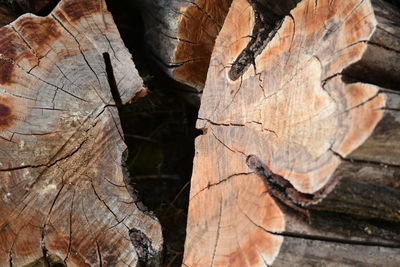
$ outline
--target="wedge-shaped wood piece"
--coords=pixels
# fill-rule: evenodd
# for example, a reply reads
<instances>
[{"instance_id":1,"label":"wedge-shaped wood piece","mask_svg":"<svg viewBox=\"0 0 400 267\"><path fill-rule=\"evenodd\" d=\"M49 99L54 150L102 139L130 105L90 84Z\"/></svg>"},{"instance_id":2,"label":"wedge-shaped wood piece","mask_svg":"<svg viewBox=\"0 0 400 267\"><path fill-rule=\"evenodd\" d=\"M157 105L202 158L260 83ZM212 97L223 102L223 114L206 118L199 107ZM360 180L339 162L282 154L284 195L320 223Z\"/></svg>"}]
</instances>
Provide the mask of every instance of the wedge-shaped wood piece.
<instances>
[{"instance_id":1,"label":"wedge-shaped wood piece","mask_svg":"<svg viewBox=\"0 0 400 267\"><path fill-rule=\"evenodd\" d=\"M192 1L182 0L169 0L165 1L155 0L135 1L141 10L145 24L145 39L153 55L165 72L174 79L183 84L181 92L193 103L198 105L204 85L215 40L221 28L230 6L232 0L196 0Z\"/></svg>"},{"instance_id":2,"label":"wedge-shaped wood piece","mask_svg":"<svg viewBox=\"0 0 400 267\"><path fill-rule=\"evenodd\" d=\"M196 153L192 178L184 266L308 266L316 263L331 266L398 266L400 262L400 156L400 97L399 88L400 49L398 8L380 0L320 1L304 0L296 5L295 1L278 1L234 0L214 48L202 100L197 127L204 132L196 141ZM277 6L293 6L292 11L285 14L273 8Z\"/></svg>"},{"instance_id":3,"label":"wedge-shaped wood piece","mask_svg":"<svg viewBox=\"0 0 400 267\"><path fill-rule=\"evenodd\" d=\"M144 88L127 49L126 50L111 16L103 0L64 0L46 17L39 17L29 14L24 15L9 25L0 28L0 246L0 266L22 266L41 261L64 263L69 266L135 266L138 261L149 261L160 252L162 245L161 229L157 219L141 211L137 208L124 183L123 154L126 150L116 105L126 103Z\"/></svg>"}]
</instances>

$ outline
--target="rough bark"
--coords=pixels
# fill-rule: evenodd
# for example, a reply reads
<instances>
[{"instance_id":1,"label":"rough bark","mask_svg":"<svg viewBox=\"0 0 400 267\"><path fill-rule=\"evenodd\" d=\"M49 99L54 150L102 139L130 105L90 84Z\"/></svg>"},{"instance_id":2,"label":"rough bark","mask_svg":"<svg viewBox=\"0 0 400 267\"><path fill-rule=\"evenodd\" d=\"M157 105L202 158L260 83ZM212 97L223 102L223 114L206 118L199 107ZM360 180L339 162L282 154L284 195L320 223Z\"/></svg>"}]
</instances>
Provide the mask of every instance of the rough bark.
<instances>
[{"instance_id":1,"label":"rough bark","mask_svg":"<svg viewBox=\"0 0 400 267\"><path fill-rule=\"evenodd\" d=\"M398 266L400 262L400 118L399 70L400 66L399 9L382 0L325 0L321 1L303 0L295 6L295 1L272 1L234 0L215 45L204 91L197 126L204 133L196 141L196 153L192 179L184 262L185 266L256 266L260 265L285 266L310 265L339 266ZM287 6L278 10L273 6L283 6L282 2Z\"/></svg>"},{"instance_id":2,"label":"rough bark","mask_svg":"<svg viewBox=\"0 0 400 267\"><path fill-rule=\"evenodd\" d=\"M0 266L36 266L41 263L52 266L57 263L70 266L134 266L140 261L149 263L157 259L162 247L161 229L157 219L136 207L136 200L131 197L124 183L125 171L123 167L125 146L117 109L117 105L126 103L143 90L142 82L103 0L63 0L47 17L40 17L30 14L23 15L9 25L0 28L0 241Z\"/></svg>"},{"instance_id":3,"label":"rough bark","mask_svg":"<svg viewBox=\"0 0 400 267\"><path fill-rule=\"evenodd\" d=\"M184 0L168 0L166 1L156 0L135 1L142 12L145 25L145 40L156 60L167 74L171 77L184 85L180 88L183 95L193 104L198 105L204 86L211 55L215 40L222 26L232 0L196 0L192 1Z\"/></svg>"}]
</instances>

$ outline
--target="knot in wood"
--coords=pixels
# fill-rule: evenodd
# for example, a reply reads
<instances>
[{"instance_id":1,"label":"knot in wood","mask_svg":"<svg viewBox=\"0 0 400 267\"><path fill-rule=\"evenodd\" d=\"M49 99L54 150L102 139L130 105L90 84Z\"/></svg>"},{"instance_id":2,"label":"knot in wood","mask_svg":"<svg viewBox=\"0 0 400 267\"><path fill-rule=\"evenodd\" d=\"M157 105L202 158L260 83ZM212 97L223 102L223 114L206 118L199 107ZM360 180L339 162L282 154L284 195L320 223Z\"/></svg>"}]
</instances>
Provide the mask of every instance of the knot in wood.
<instances>
[{"instance_id":1,"label":"knot in wood","mask_svg":"<svg viewBox=\"0 0 400 267\"><path fill-rule=\"evenodd\" d=\"M6 99L2 98L0 98L0 131L4 131L5 129L10 128L15 120L15 115L13 115L12 109L10 105Z\"/></svg>"},{"instance_id":2,"label":"knot in wood","mask_svg":"<svg viewBox=\"0 0 400 267\"><path fill-rule=\"evenodd\" d=\"M253 155L249 155L246 159L246 163L250 169L254 170L259 171L263 169L263 165L260 160L259 160L257 156Z\"/></svg>"},{"instance_id":3,"label":"knot in wood","mask_svg":"<svg viewBox=\"0 0 400 267\"><path fill-rule=\"evenodd\" d=\"M0 104L0 117L4 117L9 116L11 112L9 107L3 104Z\"/></svg>"}]
</instances>

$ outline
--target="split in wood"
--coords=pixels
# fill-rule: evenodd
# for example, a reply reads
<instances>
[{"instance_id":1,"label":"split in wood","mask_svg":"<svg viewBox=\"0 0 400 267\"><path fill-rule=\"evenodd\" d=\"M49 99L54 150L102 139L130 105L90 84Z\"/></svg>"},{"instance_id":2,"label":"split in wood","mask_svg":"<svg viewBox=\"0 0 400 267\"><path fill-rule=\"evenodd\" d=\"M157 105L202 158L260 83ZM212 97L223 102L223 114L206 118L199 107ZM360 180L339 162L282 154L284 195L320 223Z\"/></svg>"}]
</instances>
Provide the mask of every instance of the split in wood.
<instances>
[{"instance_id":1,"label":"split in wood","mask_svg":"<svg viewBox=\"0 0 400 267\"><path fill-rule=\"evenodd\" d=\"M294 187L289 181L282 177L278 175L273 173L257 156L253 155L249 155L246 159L246 163L250 169L251 169L258 175L262 178L264 182L269 193L276 198L288 206L297 210L305 212L301 207L307 206L320 200L316 195L303 193L298 191Z\"/></svg>"},{"instance_id":2,"label":"split in wood","mask_svg":"<svg viewBox=\"0 0 400 267\"><path fill-rule=\"evenodd\" d=\"M120 94L118 90L117 84L115 78L113 71L113 67L112 66L110 57L109 53L105 52L103 55L107 75L107 79L109 84L111 93L113 98L116 105L117 106L122 106L122 102Z\"/></svg>"},{"instance_id":3,"label":"split in wood","mask_svg":"<svg viewBox=\"0 0 400 267\"><path fill-rule=\"evenodd\" d=\"M290 15L290 11L297 2L295 2L282 10L274 10L277 8L272 4L266 4L259 0L247 0L252 7L255 15L255 23L251 37L251 39L247 46L238 56L231 66L229 73L229 78L234 81L243 75L250 65L256 66L255 59L264 49L267 45L274 37L282 25L285 16Z\"/></svg>"},{"instance_id":4,"label":"split in wood","mask_svg":"<svg viewBox=\"0 0 400 267\"><path fill-rule=\"evenodd\" d=\"M287 206L303 213L310 215L306 209L320 211L337 212L367 219L380 219L396 223L400 222L400 214L399 210L400 204L400 191L385 186L379 185L370 186L372 184L344 178L339 182L335 182L335 187L332 192L325 187L313 194L309 194L303 193L295 189L293 185L286 179L274 173L255 155L249 155L246 159L246 165L262 178L268 191L272 196L280 201Z\"/></svg>"}]
</instances>

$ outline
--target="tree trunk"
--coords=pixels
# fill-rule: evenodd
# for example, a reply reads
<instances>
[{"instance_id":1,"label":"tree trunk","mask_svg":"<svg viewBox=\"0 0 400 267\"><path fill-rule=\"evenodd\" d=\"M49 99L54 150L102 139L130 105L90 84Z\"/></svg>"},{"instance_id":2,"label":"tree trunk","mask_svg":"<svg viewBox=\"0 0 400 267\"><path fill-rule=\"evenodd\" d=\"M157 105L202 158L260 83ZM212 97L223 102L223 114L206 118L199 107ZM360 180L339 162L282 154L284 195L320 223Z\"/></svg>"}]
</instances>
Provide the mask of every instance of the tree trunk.
<instances>
[{"instance_id":1,"label":"tree trunk","mask_svg":"<svg viewBox=\"0 0 400 267\"><path fill-rule=\"evenodd\" d=\"M136 200L130 196L123 180L127 174L123 167L125 146L118 114L117 106L126 103L143 90L142 82L103 0L64 0L47 17L39 17L29 14L22 16L9 25L0 28L0 188L0 266L36 266L42 262L47 266L58 264L72 266L133 266L140 262L150 263L157 260L162 247L161 227L154 216L139 209Z\"/></svg>"},{"instance_id":2,"label":"tree trunk","mask_svg":"<svg viewBox=\"0 0 400 267\"><path fill-rule=\"evenodd\" d=\"M322 0L284 1L234 0L215 44L202 99L197 128L204 132L196 141L196 153L191 187L184 266L308 266L313 265L336 266L400 266L400 74L400 13L398 7L381 0Z\"/></svg>"},{"instance_id":3,"label":"tree trunk","mask_svg":"<svg viewBox=\"0 0 400 267\"><path fill-rule=\"evenodd\" d=\"M144 0L135 2L141 9L145 25L145 40L148 45L153 56L165 72L175 80L183 84L180 91L193 104L198 105L204 85L215 40L222 26L232 0L197 0L193 1L179 0Z\"/></svg>"}]
</instances>

